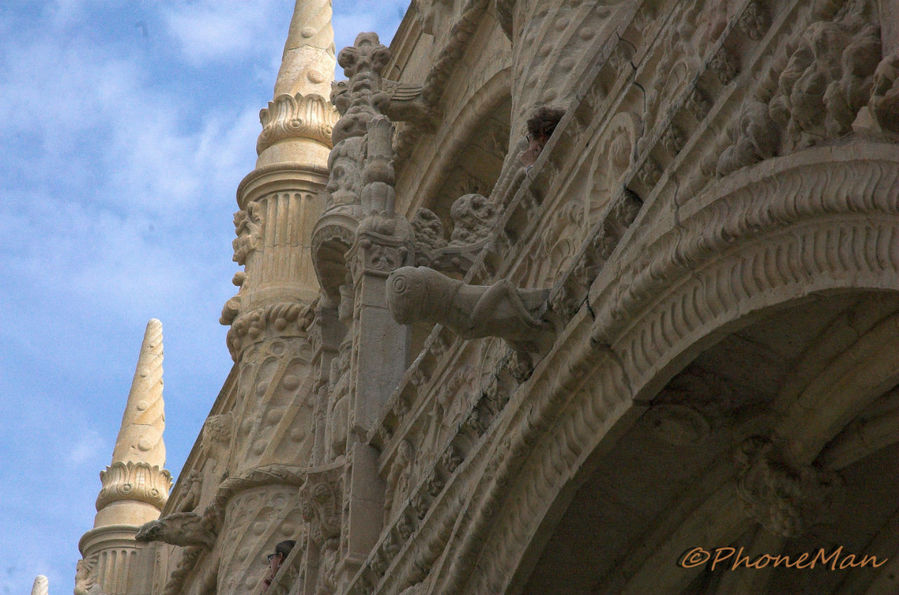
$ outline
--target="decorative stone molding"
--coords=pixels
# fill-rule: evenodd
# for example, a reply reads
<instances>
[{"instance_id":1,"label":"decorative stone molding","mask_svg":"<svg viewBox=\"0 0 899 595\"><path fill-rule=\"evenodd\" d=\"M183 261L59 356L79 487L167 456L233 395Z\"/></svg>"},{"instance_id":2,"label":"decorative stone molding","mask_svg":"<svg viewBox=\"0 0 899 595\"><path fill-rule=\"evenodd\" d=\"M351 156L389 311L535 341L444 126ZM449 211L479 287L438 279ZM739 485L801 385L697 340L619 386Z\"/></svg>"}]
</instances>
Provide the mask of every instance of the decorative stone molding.
<instances>
[{"instance_id":1,"label":"decorative stone molding","mask_svg":"<svg viewBox=\"0 0 899 595\"><path fill-rule=\"evenodd\" d=\"M300 302L275 304L240 315L232 323L227 336L227 344L230 352L235 362L239 360L242 352L251 344L267 339L278 337L292 337L296 336L305 337L314 316L315 304L304 304Z\"/></svg>"},{"instance_id":2,"label":"decorative stone molding","mask_svg":"<svg viewBox=\"0 0 899 595\"><path fill-rule=\"evenodd\" d=\"M789 464L782 453L770 440L756 436L742 443L737 450L735 457L739 472L737 491L746 509L747 514L771 532L787 538L799 537L806 533L810 527L822 520L832 505L842 481L835 472L806 465L796 466Z\"/></svg>"},{"instance_id":3,"label":"decorative stone molding","mask_svg":"<svg viewBox=\"0 0 899 595\"><path fill-rule=\"evenodd\" d=\"M182 512L170 514L145 524L139 530L135 536L135 540L142 542L160 541L171 545L182 546L201 546L210 550L214 545L218 531L215 508L209 506L202 515L192 512Z\"/></svg>"},{"instance_id":4,"label":"decorative stone molding","mask_svg":"<svg viewBox=\"0 0 899 595\"><path fill-rule=\"evenodd\" d=\"M552 335L552 325L547 318L549 290L519 290L506 280L501 280L491 286L474 286L455 280L427 267L404 267L392 272L387 283L388 304L395 321L405 324L422 321L443 324L464 338L470 339L491 336L501 337L521 351L539 351L540 335Z\"/></svg>"},{"instance_id":5,"label":"decorative stone molding","mask_svg":"<svg viewBox=\"0 0 899 595\"><path fill-rule=\"evenodd\" d=\"M304 95L298 93L293 96L286 94L279 95L265 108L260 111L260 119L263 129L257 140L256 150L259 155L267 148L280 141L296 138L309 138L330 147L332 129L339 116L328 100L318 95Z\"/></svg>"},{"instance_id":6,"label":"decorative stone molding","mask_svg":"<svg viewBox=\"0 0 899 595\"><path fill-rule=\"evenodd\" d=\"M268 485L277 485L300 486L304 481L306 476L305 467L301 466L274 464L251 469L237 476L226 478L220 485L214 499L215 508L222 514L229 500L237 493L256 487Z\"/></svg>"},{"instance_id":7,"label":"decorative stone molding","mask_svg":"<svg viewBox=\"0 0 899 595\"><path fill-rule=\"evenodd\" d=\"M172 478L169 471L148 463L127 461L113 463L100 473L101 482L103 486L96 500L96 507L98 511L113 502L123 500L134 500L148 503L161 510L164 506L168 498L168 494L172 484Z\"/></svg>"},{"instance_id":8,"label":"decorative stone molding","mask_svg":"<svg viewBox=\"0 0 899 595\"><path fill-rule=\"evenodd\" d=\"M735 173L694 203L690 217L682 217L681 224L655 235L656 239L631 259L621 270L612 301L597 301L595 340L608 344L626 320L631 319L638 305L658 298L659 289L687 270L697 271L698 264L720 256L738 237L747 240L764 231L769 234L815 216L857 213L877 213L886 226L890 215L896 216L899 203L896 196L899 168L894 147L889 144L871 143L858 139L837 153L826 147L767 162L765 167ZM802 256L809 261L808 271L839 264L838 244L830 244L830 251ZM792 279L795 274L775 261L763 269L779 279ZM867 258L879 259L873 252L858 263L867 267ZM869 251L875 248L863 242L858 245ZM861 195L851 189L866 189ZM732 289L735 298L741 290ZM752 283L757 286L760 281L757 277Z\"/></svg>"}]
</instances>

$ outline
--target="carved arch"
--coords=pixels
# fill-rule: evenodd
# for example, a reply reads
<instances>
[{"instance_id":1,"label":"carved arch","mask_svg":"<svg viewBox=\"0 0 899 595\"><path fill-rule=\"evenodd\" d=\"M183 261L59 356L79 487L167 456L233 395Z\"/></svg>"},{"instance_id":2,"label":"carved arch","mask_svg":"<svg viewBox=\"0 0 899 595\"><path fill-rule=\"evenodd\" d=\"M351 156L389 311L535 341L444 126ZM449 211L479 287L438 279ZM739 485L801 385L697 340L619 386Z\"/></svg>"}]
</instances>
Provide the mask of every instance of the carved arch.
<instances>
[{"instance_id":1,"label":"carved arch","mask_svg":"<svg viewBox=\"0 0 899 595\"><path fill-rule=\"evenodd\" d=\"M772 310L801 302L810 295L849 291L896 291L899 283L899 159L894 145L861 141L840 149L820 147L758 165L726 178L683 209L680 226L645 233L651 244L628 246L628 236L616 252L622 266L601 273L591 294L597 321L577 316L565 342L540 363L530 382L516 395L501 426L505 431L493 436L491 457L460 515L459 533L450 538L449 562L436 576L436 591L501 592L519 582L541 541L537 537L561 512L592 462L630 428L659 390L697 355L727 334L767 315Z\"/></svg>"},{"instance_id":2,"label":"carved arch","mask_svg":"<svg viewBox=\"0 0 899 595\"><path fill-rule=\"evenodd\" d=\"M444 125L443 129L450 132L442 138L438 138L433 157L424 170L434 172L442 172L440 176L427 176L417 190L409 195L421 197L417 203L410 205L413 210L420 207L426 207L437 213L444 221L445 228L449 228L449 213L452 202L460 196L472 192L488 195L499 174L498 166L492 180L488 180L490 188L469 189L465 192L459 193L449 178L458 170L456 163L462 154L471 147L473 143L483 131L486 123L490 120L501 115L507 123L510 97L510 69L507 67L499 71L486 81L483 86L474 91L462 105L454 119ZM509 148L508 139L499 139L504 154ZM499 158L501 165L503 154ZM444 190L450 194L444 196Z\"/></svg>"}]
</instances>

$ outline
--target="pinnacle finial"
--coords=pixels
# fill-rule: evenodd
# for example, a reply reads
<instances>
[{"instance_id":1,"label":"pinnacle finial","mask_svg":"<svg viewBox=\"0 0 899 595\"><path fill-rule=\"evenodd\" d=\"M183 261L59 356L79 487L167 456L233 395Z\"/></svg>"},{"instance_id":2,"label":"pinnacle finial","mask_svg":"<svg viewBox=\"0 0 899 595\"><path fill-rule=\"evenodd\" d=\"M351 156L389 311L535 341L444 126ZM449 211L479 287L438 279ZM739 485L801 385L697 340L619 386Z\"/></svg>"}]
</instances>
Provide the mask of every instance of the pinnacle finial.
<instances>
[{"instance_id":1,"label":"pinnacle finial","mask_svg":"<svg viewBox=\"0 0 899 595\"><path fill-rule=\"evenodd\" d=\"M37 575L34 581L33 586L31 591L31 595L48 595L48 580L46 576L42 575Z\"/></svg>"},{"instance_id":2,"label":"pinnacle finial","mask_svg":"<svg viewBox=\"0 0 899 595\"><path fill-rule=\"evenodd\" d=\"M335 65L335 52L332 22L331 0L296 0L295 6L274 91L275 98L283 94L294 96L298 93L305 95L315 94L328 99Z\"/></svg>"},{"instance_id":3,"label":"pinnacle finial","mask_svg":"<svg viewBox=\"0 0 899 595\"><path fill-rule=\"evenodd\" d=\"M162 324L158 319L151 319L147 325L140 352L137 365L112 458L113 463L139 462L162 468L165 463L166 452L162 436L165 424L163 394L163 347Z\"/></svg>"}]
</instances>

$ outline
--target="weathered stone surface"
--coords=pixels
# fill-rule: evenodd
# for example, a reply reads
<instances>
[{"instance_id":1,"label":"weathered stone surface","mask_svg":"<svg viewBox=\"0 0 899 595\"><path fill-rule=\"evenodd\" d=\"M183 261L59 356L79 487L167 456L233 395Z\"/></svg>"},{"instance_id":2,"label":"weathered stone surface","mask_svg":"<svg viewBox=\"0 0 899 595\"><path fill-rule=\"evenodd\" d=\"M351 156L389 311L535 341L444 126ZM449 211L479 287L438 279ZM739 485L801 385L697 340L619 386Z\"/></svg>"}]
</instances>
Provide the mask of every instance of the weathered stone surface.
<instances>
[{"instance_id":1,"label":"weathered stone surface","mask_svg":"<svg viewBox=\"0 0 899 595\"><path fill-rule=\"evenodd\" d=\"M140 574L126 593L252 592L270 578L270 593L885 592L895 589L899 439L899 102L897 1L811 0L644 1L415 0L389 48L368 32L337 56L348 80L331 84L330 14L325 2L298 0L273 101L262 112L259 166L239 187L233 250L239 291L222 309L234 366L160 519L128 538ZM714 569L694 559L726 545L754 560L820 550L892 560L882 566L815 572L770 563L759 569ZM85 549L75 592L94 592L110 560ZM298 542L273 578L262 562L279 541ZM562 115L551 131L531 139L526 122L537 113ZM143 477L151 461L113 464L103 477ZM156 510L161 504L145 482L133 500ZM128 490L105 488L102 503Z\"/></svg>"}]
</instances>

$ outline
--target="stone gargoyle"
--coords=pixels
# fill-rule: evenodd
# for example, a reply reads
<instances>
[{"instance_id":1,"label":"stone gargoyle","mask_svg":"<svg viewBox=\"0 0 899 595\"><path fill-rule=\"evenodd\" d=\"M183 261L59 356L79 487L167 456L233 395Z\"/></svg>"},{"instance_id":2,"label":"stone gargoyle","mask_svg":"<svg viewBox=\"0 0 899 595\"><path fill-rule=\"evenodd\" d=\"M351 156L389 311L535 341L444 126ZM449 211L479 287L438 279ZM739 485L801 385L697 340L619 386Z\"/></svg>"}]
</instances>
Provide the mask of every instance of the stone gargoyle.
<instances>
[{"instance_id":1,"label":"stone gargoyle","mask_svg":"<svg viewBox=\"0 0 899 595\"><path fill-rule=\"evenodd\" d=\"M387 281L387 296L388 306L394 319L401 324L420 322L440 323L464 338L500 337L518 352L543 352L554 337L554 329L547 303L549 289L517 289L505 278L489 286L470 285L444 275L428 267L401 267L392 272Z\"/></svg>"},{"instance_id":2,"label":"stone gargoyle","mask_svg":"<svg viewBox=\"0 0 899 595\"><path fill-rule=\"evenodd\" d=\"M168 515L157 520L149 522L141 526L134 539L140 542L148 542L159 541L178 546L201 546L211 549L216 541L216 533L212 516L208 512L201 515L193 512L181 512Z\"/></svg>"}]
</instances>

